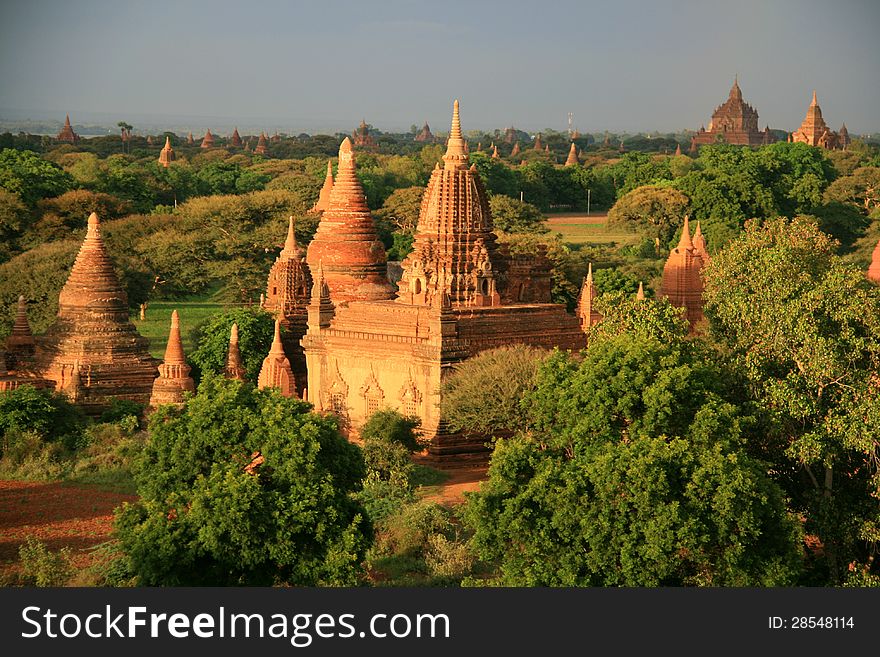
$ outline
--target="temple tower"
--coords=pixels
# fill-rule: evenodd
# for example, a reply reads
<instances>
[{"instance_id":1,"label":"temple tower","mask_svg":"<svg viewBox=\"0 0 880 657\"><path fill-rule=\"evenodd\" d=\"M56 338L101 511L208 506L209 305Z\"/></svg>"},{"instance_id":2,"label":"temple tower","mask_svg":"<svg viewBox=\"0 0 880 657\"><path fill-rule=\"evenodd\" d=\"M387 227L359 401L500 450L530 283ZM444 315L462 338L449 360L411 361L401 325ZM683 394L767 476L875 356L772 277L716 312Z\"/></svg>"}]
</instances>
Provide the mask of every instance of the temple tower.
<instances>
[{"instance_id":1,"label":"temple tower","mask_svg":"<svg viewBox=\"0 0 880 657\"><path fill-rule=\"evenodd\" d=\"M76 144L80 139L78 135L73 131L68 114L66 116L64 125L60 132L56 136L56 140L58 141Z\"/></svg>"},{"instance_id":2,"label":"temple tower","mask_svg":"<svg viewBox=\"0 0 880 657\"><path fill-rule=\"evenodd\" d=\"M576 146L574 142L571 142L570 149L567 158L565 162L565 166L575 166L579 164Z\"/></svg>"},{"instance_id":3,"label":"temple tower","mask_svg":"<svg viewBox=\"0 0 880 657\"><path fill-rule=\"evenodd\" d=\"M704 266L709 263L710 258L707 249L706 239L701 230L701 225L698 220L693 239L694 250L699 254L703 261Z\"/></svg>"},{"instance_id":4,"label":"temple tower","mask_svg":"<svg viewBox=\"0 0 880 657\"><path fill-rule=\"evenodd\" d=\"M246 370L241 355L239 345L239 335L237 323L233 323L231 328L229 344L224 374L226 378L246 381Z\"/></svg>"},{"instance_id":5,"label":"temple tower","mask_svg":"<svg viewBox=\"0 0 880 657\"><path fill-rule=\"evenodd\" d=\"M166 142L160 153L158 160L158 163L165 168L169 167L171 162L175 160L175 153L170 142L170 136L166 136Z\"/></svg>"},{"instance_id":6,"label":"temple tower","mask_svg":"<svg viewBox=\"0 0 880 657\"><path fill-rule=\"evenodd\" d=\"M868 278L879 284L880 284L880 240L879 240L873 251L872 256L872 260L867 273Z\"/></svg>"},{"instance_id":7,"label":"temple tower","mask_svg":"<svg viewBox=\"0 0 880 657\"><path fill-rule=\"evenodd\" d=\"M283 248L270 271L263 307L277 318L285 328L283 344L295 379L297 392L301 394L307 383L306 364L300 341L306 332L311 280L302 249L296 244L294 218L290 216L287 237Z\"/></svg>"},{"instance_id":8,"label":"temple tower","mask_svg":"<svg viewBox=\"0 0 880 657\"><path fill-rule=\"evenodd\" d=\"M387 278L387 261L384 247L378 238L374 221L367 205L362 186L357 178L351 140L347 137L340 146L337 175L332 188L327 208L323 213L315 236L307 249L307 262L312 272L322 262L326 281L335 304L351 301L390 299L393 295L393 289Z\"/></svg>"},{"instance_id":9,"label":"temple tower","mask_svg":"<svg viewBox=\"0 0 880 657\"><path fill-rule=\"evenodd\" d=\"M87 234L68 278L60 293L57 319L37 342L36 366L44 377L54 382L57 389L65 392L90 414L100 414L112 398L126 399L144 404L149 402L156 371L156 362L148 352L148 340L140 335L130 320L127 295L120 284L105 248L97 215L93 212L88 220Z\"/></svg>"},{"instance_id":10,"label":"temple tower","mask_svg":"<svg viewBox=\"0 0 880 657\"><path fill-rule=\"evenodd\" d=\"M769 130L761 132L758 126L758 113L754 108L745 102L736 77L727 100L714 111L708 129L701 128L692 138L691 149L694 153L700 145L713 144L719 141L730 144L756 146L772 142L773 138Z\"/></svg>"},{"instance_id":11,"label":"temple tower","mask_svg":"<svg viewBox=\"0 0 880 657\"><path fill-rule=\"evenodd\" d=\"M24 296L20 294L17 305L16 315L11 333L7 338L5 346L7 363L10 368L15 369L26 363L30 363L33 359L35 354L35 341L27 317L27 306Z\"/></svg>"},{"instance_id":12,"label":"temple tower","mask_svg":"<svg viewBox=\"0 0 880 657\"><path fill-rule=\"evenodd\" d=\"M209 128L206 132L200 145L201 148L210 148L214 146L214 138Z\"/></svg>"},{"instance_id":13,"label":"temple tower","mask_svg":"<svg viewBox=\"0 0 880 657\"><path fill-rule=\"evenodd\" d=\"M189 145L194 145L195 143L194 136L193 138L192 132L189 132L187 136L186 143Z\"/></svg>"},{"instance_id":14,"label":"temple tower","mask_svg":"<svg viewBox=\"0 0 880 657\"><path fill-rule=\"evenodd\" d=\"M823 118L821 109L817 101L815 89L804 120L798 130L792 133L790 140L796 143L806 143L810 145L828 149L840 148L840 135L830 129Z\"/></svg>"},{"instance_id":15,"label":"temple tower","mask_svg":"<svg viewBox=\"0 0 880 657\"><path fill-rule=\"evenodd\" d=\"M309 212L317 213L324 212L329 206L329 202L334 183L332 172L332 161L328 159L327 165L327 169L324 182L319 194L319 198Z\"/></svg>"},{"instance_id":16,"label":"temple tower","mask_svg":"<svg viewBox=\"0 0 880 657\"><path fill-rule=\"evenodd\" d=\"M417 135L412 139L416 142L426 143L430 143L434 141L434 136L431 131L427 121Z\"/></svg>"},{"instance_id":17,"label":"temple tower","mask_svg":"<svg viewBox=\"0 0 880 657\"><path fill-rule=\"evenodd\" d=\"M153 384L149 405L152 409L167 404L182 406L187 392L191 393L195 391L194 380L189 376L191 369L186 362L181 339L178 310L172 310L170 331L163 362L158 368L159 374Z\"/></svg>"},{"instance_id":18,"label":"temple tower","mask_svg":"<svg viewBox=\"0 0 880 657\"><path fill-rule=\"evenodd\" d=\"M685 216L683 228L678 246L672 249L663 270L660 294L668 298L672 305L685 309L686 316L693 329L703 318L703 303L702 299L703 285L701 274L701 270L704 264L703 258L695 246L690 233L688 216Z\"/></svg>"},{"instance_id":19,"label":"temple tower","mask_svg":"<svg viewBox=\"0 0 880 657\"><path fill-rule=\"evenodd\" d=\"M458 100L454 104L452 126L442 169L438 164L432 173L423 198L412 251L402 263L403 274L399 284L398 301L411 304L427 305L439 294L448 294L453 304L476 306L499 305L500 299L497 288L496 273L499 269L499 259L486 192L475 166L470 164L460 125Z\"/></svg>"},{"instance_id":20,"label":"temple tower","mask_svg":"<svg viewBox=\"0 0 880 657\"><path fill-rule=\"evenodd\" d=\"M588 264L588 273L583 282L581 290L578 298L577 309L576 313L579 319L581 327L584 332L601 320L602 316L594 307L594 301L598 295L593 279L592 263Z\"/></svg>"},{"instance_id":21,"label":"temple tower","mask_svg":"<svg viewBox=\"0 0 880 657\"><path fill-rule=\"evenodd\" d=\"M268 152L267 140L264 132L261 132L256 146L253 153L266 156Z\"/></svg>"},{"instance_id":22,"label":"temple tower","mask_svg":"<svg viewBox=\"0 0 880 657\"><path fill-rule=\"evenodd\" d=\"M276 319L274 339L269 353L263 362L258 379L258 388L262 389L271 388L278 388L284 397L296 396L294 377L288 360L285 354L280 335L281 322Z\"/></svg>"},{"instance_id":23,"label":"temple tower","mask_svg":"<svg viewBox=\"0 0 880 657\"><path fill-rule=\"evenodd\" d=\"M240 148L242 145L242 141L239 133L236 126L230 138L230 147Z\"/></svg>"},{"instance_id":24,"label":"temple tower","mask_svg":"<svg viewBox=\"0 0 880 657\"><path fill-rule=\"evenodd\" d=\"M510 157L513 158L519 155L521 151L520 146L518 140L514 145L512 149Z\"/></svg>"},{"instance_id":25,"label":"temple tower","mask_svg":"<svg viewBox=\"0 0 880 657\"><path fill-rule=\"evenodd\" d=\"M541 133L538 133L536 136L533 147L534 150L538 151L543 150L543 145L541 137Z\"/></svg>"}]
</instances>

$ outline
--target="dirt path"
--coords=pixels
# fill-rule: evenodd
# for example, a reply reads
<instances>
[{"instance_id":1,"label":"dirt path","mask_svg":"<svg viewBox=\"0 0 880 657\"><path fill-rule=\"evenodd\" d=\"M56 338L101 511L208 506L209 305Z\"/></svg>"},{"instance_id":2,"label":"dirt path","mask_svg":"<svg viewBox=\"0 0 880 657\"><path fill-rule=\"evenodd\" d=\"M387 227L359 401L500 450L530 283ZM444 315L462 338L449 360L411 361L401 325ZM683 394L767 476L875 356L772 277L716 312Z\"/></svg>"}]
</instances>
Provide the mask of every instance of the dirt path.
<instances>
[{"instance_id":1,"label":"dirt path","mask_svg":"<svg viewBox=\"0 0 880 657\"><path fill-rule=\"evenodd\" d=\"M112 530L113 510L126 501L134 501L136 496L109 492L83 487L70 486L55 482L0 481L0 571L6 571L17 566L19 546L25 542L28 536L32 536L43 542L53 551L67 546L74 550L74 563L78 566L84 566L89 560L86 550L109 539Z\"/></svg>"},{"instance_id":2,"label":"dirt path","mask_svg":"<svg viewBox=\"0 0 880 657\"><path fill-rule=\"evenodd\" d=\"M464 493L478 491L482 481L486 479L487 465L471 465L442 470L450 476L440 485L432 488L423 499L447 506L459 504L465 502Z\"/></svg>"}]
</instances>

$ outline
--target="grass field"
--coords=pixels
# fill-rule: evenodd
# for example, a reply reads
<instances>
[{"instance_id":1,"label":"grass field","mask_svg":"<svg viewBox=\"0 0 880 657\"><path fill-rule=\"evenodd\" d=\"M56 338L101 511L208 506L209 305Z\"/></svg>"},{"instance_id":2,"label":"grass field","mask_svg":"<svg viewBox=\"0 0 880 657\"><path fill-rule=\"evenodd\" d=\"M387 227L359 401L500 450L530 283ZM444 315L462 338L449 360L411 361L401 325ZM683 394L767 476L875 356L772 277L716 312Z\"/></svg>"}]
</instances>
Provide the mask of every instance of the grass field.
<instances>
[{"instance_id":1,"label":"grass field","mask_svg":"<svg viewBox=\"0 0 880 657\"><path fill-rule=\"evenodd\" d=\"M146 320L140 321L138 313L132 314L132 320L140 334L150 339L150 352L155 358L163 358L168 336L171 313L176 308L180 316L181 330L181 335L184 351L189 354L194 348L191 339L191 332L194 327L210 316L223 310L224 305L203 298L190 300L160 301L150 302L147 309Z\"/></svg>"},{"instance_id":2,"label":"grass field","mask_svg":"<svg viewBox=\"0 0 880 657\"><path fill-rule=\"evenodd\" d=\"M629 242L634 239L634 234L619 230L611 229L607 226L607 214L592 214L588 216L583 214L548 215L546 223L551 232L561 234L564 242L574 245L620 243Z\"/></svg>"}]
</instances>

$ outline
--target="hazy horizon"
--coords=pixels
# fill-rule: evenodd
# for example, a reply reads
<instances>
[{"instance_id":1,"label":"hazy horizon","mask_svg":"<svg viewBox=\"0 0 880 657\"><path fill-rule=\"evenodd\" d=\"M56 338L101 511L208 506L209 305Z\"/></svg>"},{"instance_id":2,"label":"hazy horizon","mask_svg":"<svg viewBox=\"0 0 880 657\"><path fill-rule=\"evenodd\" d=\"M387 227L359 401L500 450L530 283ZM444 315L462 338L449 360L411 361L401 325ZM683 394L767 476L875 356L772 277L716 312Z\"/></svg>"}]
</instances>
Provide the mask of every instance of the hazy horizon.
<instances>
[{"instance_id":1,"label":"hazy horizon","mask_svg":"<svg viewBox=\"0 0 880 657\"><path fill-rule=\"evenodd\" d=\"M216 125L188 124L194 132L208 128L223 133L225 126L293 132L348 132L362 119L384 131L401 132L427 121L436 132L447 131L453 98L460 98L464 130L500 128L511 125L524 130L566 129L568 111L581 132L674 132L706 125L714 108L724 101L737 73L745 100L758 110L761 126L794 131L804 118L814 88L830 128L844 124L856 135L880 131L880 90L875 69L880 61L880 3L862 0L831 3L815 1L669 2L620 1L613 4L568 2L521 3L393 0L376 5L330 0L319 5L263 0L242 5L231 1L174 3L168 0L129 5L100 0L64 3L36 0L26 3L4 3L0 15L0 119L61 120L69 112L74 123L94 123L90 115L159 127L165 119L217 119Z\"/></svg>"}]
</instances>

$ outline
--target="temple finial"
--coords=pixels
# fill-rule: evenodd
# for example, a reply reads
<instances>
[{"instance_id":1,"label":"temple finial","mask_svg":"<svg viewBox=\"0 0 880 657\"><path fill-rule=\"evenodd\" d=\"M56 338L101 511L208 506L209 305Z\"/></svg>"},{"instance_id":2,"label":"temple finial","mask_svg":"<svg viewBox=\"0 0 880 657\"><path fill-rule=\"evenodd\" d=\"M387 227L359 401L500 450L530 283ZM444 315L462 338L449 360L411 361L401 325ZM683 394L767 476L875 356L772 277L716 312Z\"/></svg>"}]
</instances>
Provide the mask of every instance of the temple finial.
<instances>
[{"instance_id":1,"label":"temple finial","mask_svg":"<svg viewBox=\"0 0 880 657\"><path fill-rule=\"evenodd\" d=\"M636 298L637 300L642 301L646 299L643 284L640 280Z\"/></svg>"},{"instance_id":2,"label":"temple finial","mask_svg":"<svg viewBox=\"0 0 880 657\"><path fill-rule=\"evenodd\" d=\"M692 238L690 233L689 222L689 218L686 214L684 218L684 223L678 247L679 248L693 249L693 243Z\"/></svg>"}]
</instances>

